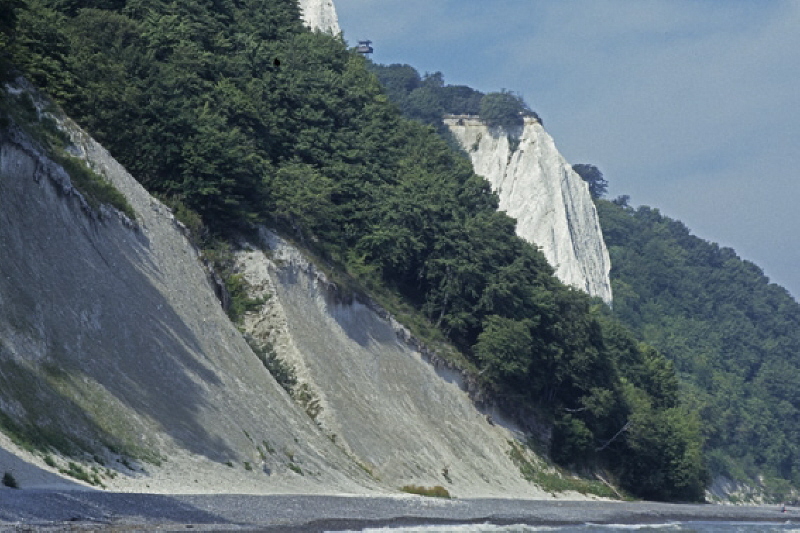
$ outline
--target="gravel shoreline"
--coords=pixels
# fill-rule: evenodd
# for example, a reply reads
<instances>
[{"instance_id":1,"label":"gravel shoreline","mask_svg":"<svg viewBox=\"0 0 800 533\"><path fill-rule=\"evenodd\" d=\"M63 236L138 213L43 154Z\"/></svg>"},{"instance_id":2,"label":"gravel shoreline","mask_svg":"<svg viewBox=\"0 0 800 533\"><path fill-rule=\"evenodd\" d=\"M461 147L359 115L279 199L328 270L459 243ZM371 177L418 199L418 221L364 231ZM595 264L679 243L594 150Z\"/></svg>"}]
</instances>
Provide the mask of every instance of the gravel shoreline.
<instances>
[{"instance_id":1,"label":"gravel shoreline","mask_svg":"<svg viewBox=\"0 0 800 533\"><path fill-rule=\"evenodd\" d=\"M490 499L462 499L446 500L418 497L322 496L310 495L186 495L174 496L86 491L20 490L1 490L0 495L0 530L75 531L94 530L133 531L137 530L298 531L358 530L367 527L483 523L498 524L563 525L587 523L660 523L672 521L739 521L772 522L800 521L800 509L793 508L782 514L778 506L693 505L638 502Z\"/></svg>"}]
</instances>

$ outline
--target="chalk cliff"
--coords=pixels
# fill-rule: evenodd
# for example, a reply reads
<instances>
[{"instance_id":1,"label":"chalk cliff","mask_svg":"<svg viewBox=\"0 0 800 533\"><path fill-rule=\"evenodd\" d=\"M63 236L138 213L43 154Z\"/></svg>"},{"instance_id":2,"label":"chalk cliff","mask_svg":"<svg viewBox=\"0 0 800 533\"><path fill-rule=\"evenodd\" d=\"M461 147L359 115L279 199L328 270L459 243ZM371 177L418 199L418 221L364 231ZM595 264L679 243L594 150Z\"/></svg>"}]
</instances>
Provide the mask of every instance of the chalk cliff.
<instances>
[{"instance_id":1,"label":"chalk cliff","mask_svg":"<svg viewBox=\"0 0 800 533\"><path fill-rule=\"evenodd\" d=\"M58 119L73 143L68 149L122 193L136 213L132 220L109 206L91 206L61 165L23 130L14 126L0 129L0 425L0 472L12 472L23 488L42 486L74 487L78 482L60 477L72 460L97 473L96 482L115 490L140 492L333 493L371 493L393 491L406 484L442 485L457 496L550 496L524 479L510 455L512 440L525 437L496 412L479 410L469 397L462 377L419 346L402 326L368 300L347 298L295 248L272 233L263 230L261 241L237 254L240 269L264 304L246 316L245 330L297 370L298 384L294 400L279 386L222 309L201 256L169 209L148 194L106 151L69 120ZM9 431L60 446L67 442L76 456L52 450L37 455L23 451L8 438Z\"/></svg>"},{"instance_id":2,"label":"chalk cliff","mask_svg":"<svg viewBox=\"0 0 800 533\"><path fill-rule=\"evenodd\" d=\"M475 172L488 180L499 196L501 209L517 220L517 234L540 247L561 281L600 298L607 303L613 302L609 274L611 265L596 211L591 199L587 185L574 171L557 149L552 138L537 119L526 118L524 126L515 131L508 132L498 128L490 128L476 117L446 117L445 123L471 157Z\"/></svg>"},{"instance_id":3,"label":"chalk cliff","mask_svg":"<svg viewBox=\"0 0 800 533\"><path fill-rule=\"evenodd\" d=\"M299 3L305 25L312 29L337 35L341 32L339 25L338 19L333 0L300 0Z\"/></svg>"},{"instance_id":4,"label":"chalk cliff","mask_svg":"<svg viewBox=\"0 0 800 533\"><path fill-rule=\"evenodd\" d=\"M515 495L547 498L547 494L523 479L518 466L510 459L510 442L524 435L495 410L479 411L469 397L464 377L414 341L409 332L371 301L346 296L294 247L270 231L262 231L260 246L238 254L240 269L258 296L268 301L262 310L246 315L245 328L253 337L268 344L298 372L297 391L323 431L377 478L395 485L445 486L450 492L464 496Z\"/></svg>"},{"instance_id":5,"label":"chalk cliff","mask_svg":"<svg viewBox=\"0 0 800 533\"><path fill-rule=\"evenodd\" d=\"M68 120L60 119L73 144L68 150L85 161L125 196L137 215L131 220L110 207L92 208L64 170L39 144L16 126L0 129L0 372L0 447L13 453L0 453L0 472L13 472L22 486L53 485L57 472L75 458L51 452L57 467L45 464L41 456L21 456L2 433L11 432L91 458L84 468L97 468L100 484L121 489L202 492L210 490L250 492L343 490L361 492L375 483L355 463L331 443L274 380L223 311L198 253L169 209L151 196L100 146ZM172 481L156 484L155 472L166 472ZM297 475L295 468L311 475Z\"/></svg>"}]
</instances>

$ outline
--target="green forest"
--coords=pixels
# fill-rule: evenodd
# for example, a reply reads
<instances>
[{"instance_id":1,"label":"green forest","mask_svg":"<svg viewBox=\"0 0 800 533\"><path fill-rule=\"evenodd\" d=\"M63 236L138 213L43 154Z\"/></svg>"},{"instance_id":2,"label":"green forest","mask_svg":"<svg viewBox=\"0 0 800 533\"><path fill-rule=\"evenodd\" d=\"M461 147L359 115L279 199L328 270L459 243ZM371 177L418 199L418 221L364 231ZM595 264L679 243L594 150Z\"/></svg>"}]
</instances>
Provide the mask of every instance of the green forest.
<instances>
[{"instance_id":1,"label":"green forest","mask_svg":"<svg viewBox=\"0 0 800 533\"><path fill-rule=\"evenodd\" d=\"M612 202L598 199L597 204L605 239L612 259L613 315L634 331L638 337L659 350L674 364L682 384L682 397L700 413L710 470L736 479L755 481L762 475L768 489L777 495L788 493L789 485L800 486L800 317L800 306L784 288L770 282L757 265L739 258L732 249L719 246L692 235L685 225L647 206L632 208L624 197Z\"/></svg>"},{"instance_id":2,"label":"green forest","mask_svg":"<svg viewBox=\"0 0 800 533\"><path fill-rule=\"evenodd\" d=\"M497 210L498 201L486 181L473 173L468 159L441 137L430 121L434 112L479 112L498 122L531 112L518 97L505 91L483 95L471 89L445 86L440 75L420 77L408 71L404 90L384 80L386 72L350 49L342 38L304 29L294 0L0 0L0 76L7 80L21 74L45 92L110 151L148 189L171 206L189 224L202 246L226 241L260 224L272 226L313 251L326 265L371 291L390 309L409 309L416 334L433 341L444 339L463 354L458 359L508 411L546 421L554 428L548 454L560 464L586 473L602 469L630 494L647 499L701 501L709 478L702 447L714 450L729 437L726 427L714 434L702 423L712 402L699 384L683 401L678 376L692 370L684 354L664 356L654 348L661 341L641 323L626 320L624 286L619 310L611 317L602 304L560 283L538 249L515 236L513 220ZM740 376L755 389L781 386L782 367L753 362ZM12 95L3 92L0 110L15 104ZM402 106L392 101L399 96L419 102ZM753 465L773 464L754 457ZM428 101L438 104L423 113Z\"/></svg>"}]
</instances>

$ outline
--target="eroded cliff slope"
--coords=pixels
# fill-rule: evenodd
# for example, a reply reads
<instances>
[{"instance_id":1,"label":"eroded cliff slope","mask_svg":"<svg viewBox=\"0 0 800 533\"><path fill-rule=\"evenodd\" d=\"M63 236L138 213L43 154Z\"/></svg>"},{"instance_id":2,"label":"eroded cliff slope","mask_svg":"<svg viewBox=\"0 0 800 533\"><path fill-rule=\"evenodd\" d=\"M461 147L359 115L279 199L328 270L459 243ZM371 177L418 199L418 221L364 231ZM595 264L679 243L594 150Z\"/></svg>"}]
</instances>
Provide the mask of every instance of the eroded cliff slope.
<instances>
[{"instance_id":1,"label":"eroded cliff slope","mask_svg":"<svg viewBox=\"0 0 800 533\"><path fill-rule=\"evenodd\" d=\"M15 126L0 131L0 412L3 429L54 455L58 467L66 467L67 460L52 449L71 450L110 474L99 479L103 484L147 490L148 476L142 471L170 470L180 457L198 465L161 490L198 492L202 490L243 491L330 490L361 491L373 481L318 431L317 427L275 382L221 308L197 252L169 210L151 196L100 146L69 122L65 123L73 144L70 149L122 192L137 214L133 222L111 208L92 209L64 171L40 146ZM31 458L39 467L56 473L40 459ZM11 458L4 453L2 467L7 468ZM24 475L17 475L23 486L29 486ZM314 475L298 475L295 468Z\"/></svg>"},{"instance_id":2,"label":"eroded cliff slope","mask_svg":"<svg viewBox=\"0 0 800 533\"><path fill-rule=\"evenodd\" d=\"M392 317L364 299L342 298L338 290L296 249L266 230L259 245L238 254L242 272L264 304L246 316L245 329L298 371L297 403L279 386L222 309L200 255L168 208L150 196L105 150L68 120L61 121L73 144L67 149L121 191L135 212L134 220L107 206L93 208L51 154L15 125L0 131L0 459L0 472L11 471L24 487L66 485L59 477L73 459L98 472L95 481L111 489L152 492L300 492L355 493L394 491L405 484L444 485L453 495L550 497L525 479L511 456L513 439L524 437L494 412L491 420L473 404L458 373L436 363ZM24 452L8 436L30 443L39 453Z\"/></svg>"},{"instance_id":3,"label":"eroded cliff slope","mask_svg":"<svg viewBox=\"0 0 800 533\"><path fill-rule=\"evenodd\" d=\"M494 411L479 412L468 395L462 375L449 367L414 341L406 329L371 302L345 296L292 245L270 232L262 231L261 247L239 253L240 268L258 296L268 300L262 310L246 315L245 328L252 336L269 345L298 372L298 389L324 432L378 478L397 487L412 484L427 486L442 485L455 495L539 497L549 496L522 478L519 467L510 458L511 442L524 436Z\"/></svg>"},{"instance_id":4,"label":"eroded cliff slope","mask_svg":"<svg viewBox=\"0 0 800 533\"><path fill-rule=\"evenodd\" d=\"M610 304L612 296L609 274L611 265L596 211L586 184L574 171L557 149L552 138L535 118L527 118L519 131L506 131L501 128L491 128L475 117L447 117L445 123L471 157L475 172L488 180L499 196L501 209L517 220L517 234L540 247L560 280Z\"/></svg>"}]
</instances>

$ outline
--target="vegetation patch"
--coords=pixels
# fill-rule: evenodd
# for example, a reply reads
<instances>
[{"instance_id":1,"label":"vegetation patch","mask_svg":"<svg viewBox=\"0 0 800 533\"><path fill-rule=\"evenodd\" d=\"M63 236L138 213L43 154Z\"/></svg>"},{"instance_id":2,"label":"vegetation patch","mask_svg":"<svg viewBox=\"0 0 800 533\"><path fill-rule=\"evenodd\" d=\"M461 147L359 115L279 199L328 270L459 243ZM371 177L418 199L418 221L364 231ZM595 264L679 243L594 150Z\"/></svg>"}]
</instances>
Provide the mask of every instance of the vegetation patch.
<instances>
[{"instance_id":1,"label":"vegetation patch","mask_svg":"<svg viewBox=\"0 0 800 533\"><path fill-rule=\"evenodd\" d=\"M449 499L451 496L448 490L441 486L426 487L414 485L404 485L400 490L407 493L423 496Z\"/></svg>"},{"instance_id":2,"label":"vegetation patch","mask_svg":"<svg viewBox=\"0 0 800 533\"><path fill-rule=\"evenodd\" d=\"M18 483L14 476L9 472L5 472L2 478L2 484L6 487L16 489L20 488L19 487Z\"/></svg>"},{"instance_id":3,"label":"vegetation patch","mask_svg":"<svg viewBox=\"0 0 800 533\"><path fill-rule=\"evenodd\" d=\"M237 271L233 246L228 242L220 237L211 235L201 239L199 243L203 254L212 267L215 274L219 275L224 285L220 298L228 316L234 324L240 325L245 314L259 310L265 303L267 299L252 297L250 286L242 274Z\"/></svg>"},{"instance_id":4,"label":"vegetation patch","mask_svg":"<svg viewBox=\"0 0 800 533\"><path fill-rule=\"evenodd\" d=\"M322 411L322 407L319 399L316 394L307 383L303 383L303 384L295 388L292 394L293 398L302 406L310 418L316 420L319 415Z\"/></svg>"},{"instance_id":5,"label":"vegetation patch","mask_svg":"<svg viewBox=\"0 0 800 533\"><path fill-rule=\"evenodd\" d=\"M245 332L244 337L253 351L272 376L285 391L292 395L297 382L296 371L294 367L279 357L271 342L260 340Z\"/></svg>"},{"instance_id":6,"label":"vegetation patch","mask_svg":"<svg viewBox=\"0 0 800 533\"><path fill-rule=\"evenodd\" d=\"M526 480L553 494L568 491L574 491L583 494L590 494L611 499L619 499L621 494L608 485L598 480L594 480L567 475L552 466L543 468L535 464L527 458L523 449L517 442L509 441L510 448L508 452L510 459L515 463Z\"/></svg>"},{"instance_id":7,"label":"vegetation patch","mask_svg":"<svg viewBox=\"0 0 800 533\"><path fill-rule=\"evenodd\" d=\"M73 184L84 196L92 207L97 208L103 204L111 205L132 220L135 220L136 215L133 208L122 193L108 181L90 168L84 160L64 153L62 154L51 154L56 161L60 164L69 175Z\"/></svg>"},{"instance_id":8,"label":"vegetation patch","mask_svg":"<svg viewBox=\"0 0 800 533\"><path fill-rule=\"evenodd\" d=\"M59 128L57 122L52 115L57 110L50 104L50 112L39 112L32 96L27 91L12 95L5 90L0 90L0 115L8 126L12 121L17 124L46 150L51 158L65 169L69 175L73 184L84 196L92 207L96 208L103 204L108 204L119 210L132 220L135 220L135 212L125 197L111 183L89 168L84 160L71 156L66 150L70 143L68 135Z\"/></svg>"},{"instance_id":9,"label":"vegetation patch","mask_svg":"<svg viewBox=\"0 0 800 533\"><path fill-rule=\"evenodd\" d=\"M63 468L58 471L62 474L69 476L87 483L94 486L102 486L102 481L97 472L88 471L80 465L74 462L69 462L67 468Z\"/></svg>"}]
</instances>

